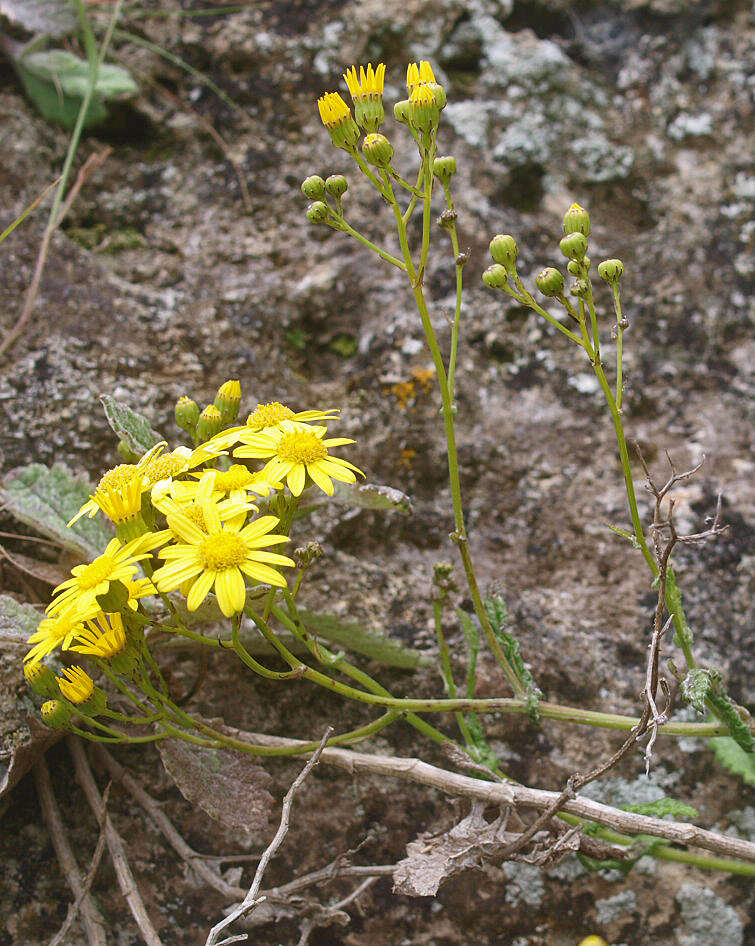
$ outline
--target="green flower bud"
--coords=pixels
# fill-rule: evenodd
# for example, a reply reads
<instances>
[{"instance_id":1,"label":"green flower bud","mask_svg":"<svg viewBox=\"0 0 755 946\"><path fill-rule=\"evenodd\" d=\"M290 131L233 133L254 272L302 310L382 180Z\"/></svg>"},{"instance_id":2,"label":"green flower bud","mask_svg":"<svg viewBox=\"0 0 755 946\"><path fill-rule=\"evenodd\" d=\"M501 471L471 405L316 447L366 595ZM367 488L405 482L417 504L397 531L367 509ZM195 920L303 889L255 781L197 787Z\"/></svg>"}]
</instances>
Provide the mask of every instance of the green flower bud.
<instances>
[{"instance_id":1,"label":"green flower bud","mask_svg":"<svg viewBox=\"0 0 755 946\"><path fill-rule=\"evenodd\" d=\"M497 289L504 289L508 284L508 274L504 266L498 264L494 264L485 270L482 277L484 284L490 288Z\"/></svg>"},{"instance_id":2,"label":"green flower bud","mask_svg":"<svg viewBox=\"0 0 755 946\"><path fill-rule=\"evenodd\" d=\"M186 396L182 396L177 402L175 406L175 418L178 426L190 433L193 436L200 413L199 405L193 400Z\"/></svg>"},{"instance_id":3,"label":"green flower bud","mask_svg":"<svg viewBox=\"0 0 755 946\"><path fill-rule=\"evenodd\" d=\"M598 272L601 278L610 285L617 285L622 276L624 271L624 267L622 261L617 259L609 259L601 262L598 266Z\"/></svg>"},{"instance_id":4,"label":"green flower bud","mask_svg":"<svg viewBox=\"0 0 755 946\"><path fill-rule=\"evenodd\" d=\"M360 101L354 103L354 109L355 119L358 125L368 133L375 133L384 120L384 108L382 102L382 96L370 96Z\"/></svg>"},{"instance_id":5,"label":"green flower bud","mask_svg":"<svg viewBox=\"0 0 755 946\"><path fill-rule=\"evenodd\" d=\"M447 100L445 89L439 83L429 83L428 87L432 92L436 108L441 109L441 110L445 107Z\"/></svg>"},{"instance_id":6,"label":"green flower bud","mask_svg":"<svg viewBox=\"0 0 755 946\"><path fill-rule=\"evenodd\" d=\"M27 684L37 695L48 698L55 698L59 696L59 689L53 671L46 665L40 662L35 663L26 663L23 668L24 674Z\"/></svg>"},{"instance_id":7,"label":"green flower bud","mask_svg":"<svg viewBox=\"0 0 755 946\"><path fill-rule=\"evenodd\" d=\"M583 278L574 280L569 289L570 294L579 298L586 296L589 290L589 281Z\"/></svg>"},{"instance_id":8,"label":"green flower bud","mask_svg":"<svg viewBox=\"0 0 755 946\"><path fill-rule=\"evenodd\" d=\"M43 723L51 729L66 729L70 726L72 715L72 711L68 703L61 700L49 700L43 704L40 711Z\"/></svg>"},{"instance_id":9,"label":"green flower bud","mask_svg":"<svg viewBox=\"0 0 755 946\"><path fill-rule=\"evenodd\" d=\"M398 101L394 106L394 114L395 120L401 123L408 124L409 118L409 111L411 103L409 99Z\"/></svg>"},{"instance_id":10,"label":"green flower bud","mask_svg":"<svg viewBox=\"0 0 755 946\"><path fill-rule=\"evenodd\" d=\"M390 141L382 134L373 133L366 136L362 145L362 152L367 161L373 165L380 168L387 168L390 164L394 151Z\"/></svg>"},{"instance_id":11,"label":"green flower bud","mask_svg":"<svg viewBox=\"0 0 755 946\"><path fill-rule=\"evenodd\" d=\"M223 429L223 423L221 414L216 406L213 404L207 406L201 413L196 426L196 436L199 443L203 443L209 440Z\"/></svg>"},{"instance_id":12,"label":"green flower bud","mask_svg":"<svg viewBox=\"0 0 755 946\"><path fill-rule=\"evenodd\" d=\"M310 200L318 200L323 198L325 194L325 181L318 175L313 175L307 177L302 183L301 188L303 195Z\"/></svg>"},{"instance_id":13,"label":"green flower bud","mask_svg":"<svg viewBox=\"0 0 755 946\"><path fill-rule=\"evenodd\" d=\"M565 283L564 278L560 271L552 267L547 267L539 273L536 279L536 284L541 293L549 297L557 297L563 294Z\"/></svg>"},{"instance_id":14,"label":"green flower bud","mask_svg":"<svg viewBox=\"0 0 755 946\"><path fill-rule=\"evenodd\" d=\"M566 235L577 232L586 237L590 236L590 220L588 212L577 203L573 203L564 217L563 228Z\"/></svg>"},{"instance_id":15,"label":"green flower bud","mask_svg":"<svg viewBox=\"0 0 755 946\"><path fill-rule=\"evenodd\" d=\"M567 270L571 276L578 276L582 268L581 263L575 260L570 260L567 265Z\"/></svg>"},{"instance_id":16,"label":"green flower bud","mask_svg":"<svg viewBox=\"0 0 755 946\"><path fill-rule=\"evenodd\" d=\"M328 219L330 214L328 206L322 201L316 201L309 205L306 212L306 217L309 222L316 224L326 222Z\"/></svg>"},{"instance_id":17,"label":"green flower bud","mask_svg":"<svg viewBox=\"0 0 755 946\"><path fill-rule=\"evenodd\" d=\"M456 173L457 169L455 157L449 156L435 158L433 165L433 174L441 180L447 180Z\"/></svg>"},{"instance_id":18,"label":"green flower bud","mask_svg":"<svg viewBox=\"0 0 755 946\"><path fill-rule=\"evenodd\" d=\"M559 246L565 257L574 260L582 260L586 253L588 244L587 239L581 232L574 232L561 239Z\"/></svg>"},{"instance_id":19,"label":"green flower bud","mask_svg":"<svg viewBox=\"0 0 755 946\"><path fill-rule=\"evenodd\" d=\"M492 239L489 246L491 255L495 262L501 264L512 274L516 271L516 263L518 255L518 246L515 239L510 235L499 234Z\"/></svg>"},{"instance_id":20,"label":"green flower bud","mask_svg":"<svg viewBox=\"0 0 755 946\"><path fill-rule=\"evenodd\" d=\"M222 385L218 390L214 403L221 414L223 425L229 425L237 418L239 410L241 398L241 386L239 380L229 380Z\"/></svg>"},{"instance_id":21,"label":"green flower bud","mask_svg":"<svg viewBox=\"0 0 755 946\"><path fill-rule=\"evenodd\" d=\"M133 464L139 459L139 455L134 452L126 440L120 440L117 445L116 451L121 459L126 463Z\"/></svg>"},{"instance_id":22,"label":"green flower bud","mask_svg":"<svg viewBox=\"0 0 755 946\"><path fill-rule=\"evenodd\" d=\"M325 189L327 193L336 198L341 198L346 192L348 188L348 183L346 177L340 174L330 175L325 182Z\"/></svg>"}]
</instances>

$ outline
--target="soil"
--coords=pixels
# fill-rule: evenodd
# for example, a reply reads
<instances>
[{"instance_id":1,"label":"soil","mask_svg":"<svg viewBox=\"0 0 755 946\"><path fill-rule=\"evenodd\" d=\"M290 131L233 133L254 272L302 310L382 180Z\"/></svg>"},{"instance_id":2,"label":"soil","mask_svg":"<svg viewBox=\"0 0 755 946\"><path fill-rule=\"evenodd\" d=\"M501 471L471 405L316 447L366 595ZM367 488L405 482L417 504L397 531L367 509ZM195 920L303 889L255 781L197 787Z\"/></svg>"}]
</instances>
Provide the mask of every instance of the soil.
<instances>
[{"instance_id":1,"label":"soil","mask_svg":"<svg viewBox=\"0 0 755 946\"><path fill-rule=\"evenodd\" d=\"M628 521L613 432L587 364L568 340L480 283L493 234L511 232L520 244L520 272L529 286L543 265L562 265L558 244L563 213L574 199L590 209L592 259L621 256L627 333L624 423L660 481L667 475L666 451L681 470L707 457L702 470L677 493L677 522L685 533L703 530L721 492L727 532L714 542L681 548L675 561L700 664L719 668L734 699L752 708L753 689L751 384L752 166L747 72L754 46L749 4L742 2L440 0L263 1L213 16L180 16L207 4L161 0L167 16L126 14L124 29L163 47L219 86L236 108L178 66L121 36L113 50L139 82L140 94L84 139L76 162L109 145L113 152L85 185L53 242L31 322L0 368L2 470L34 462L63 462L96 478L119 459L97 396L107 393L144 414L172 442L180 439L171 414L184 393L206 404L226 378L241 379L246 411L264 401L342 409L338 435L356 439L349 455L373 482L391 485L412 496L412 516L323 505L303 524L300 539L321 541L325 551L301 593L306 606L362 622L430 655L435 652L430 595L433 565L455 556L438 399L417 378L432 365L411 298L399 274L342 234L308 224L299 184L308 174L348 174L348 219L379 243L392 238L386 209L330 141L316 114L315 97L341 85L340 73L352 62L385 61L388 68L387 103L403 97L402 72L408 59L429 58L449 93L440 148L458 159L454 190L462 246L469 254L457 394L462 487L480 585L504 596L525 660L549 701L637 714L655 596L640 556L606 526ZM594 932L615 946L697 946L754 942L753 889L749 880L646 858L626 878L609 869L590 874L573 859L547 873L519 864L491 865L453 877L433 899L393 895L390 879L380 879L348 909L350 921L314 931L314 945L567 946ZM361 844L354 863L394 864L420 831L442 832L467 810L434 790L319 767L296 798L290 835L266 876L265 885L285 883ZM249 675L226 654L212 654L204 669L190 653L171 665L172 682L183 692L200 676L187 708L243 729L317 739L328 724L344 731L371 720L371 714L301 682L275 683ZM30 774L1 803L0 946L43 946L61 925L71 898L45 830ZM229 902L197 880L130 795L114 784L109 803L150 915L166 946L200 945ZM639 754L622 762L594 797L668 795L694 804L704 825L746 834L755 802L750 788L720 765L705 742L660 740L649 781ZM499 714L486 720L488 737L512 778L551 790L618 747L618 735ZM68 136L39 117L4 63L0 91L3 220L12 220L61 170ZM241 836L184 800L152 747L113 749L196 850L219 855L260 853L276 829L278 808L265 829ZM46 218L35 212L3 245L0 333L15 325L34 267ZM98 834L62 742L46 752L55 791L79 863L90 860ZM114 945L142 942L106 856L92 886ZM446 238L438 232L425 281L443 344L449 345L444 319L453 309L454 270ZM437 669L398 671L361 662L397 695L442 695ZM29 707L15 655L3 655L3 734L16 732ZM377 751L449 763L404 723L369 743ZM50 587L2 562L0 585L20 600L43 602ZM253 928L259 946L298 942L297 919ZM405 176L415 174L411 142L391 117L386 126ZM477 695L509 695L490 658L482 656ZM302 763L266 762L277 804ZM356 886L338 880L312 893L313 902L335 903ZM598 286L606 324L604 358L611 369L609 296ZM29 541L2 538L10 553L38 554ZM451 651L462 655L464 635L449 619ZM0 530L19 533L19 523L0 512ZM87 943L76 920L65 944ZM694 718L675 693L678 718ZM235 166L250 190L246 207ZM451 603L471 608L462 592Z\"/></svg>"}]
</instances>

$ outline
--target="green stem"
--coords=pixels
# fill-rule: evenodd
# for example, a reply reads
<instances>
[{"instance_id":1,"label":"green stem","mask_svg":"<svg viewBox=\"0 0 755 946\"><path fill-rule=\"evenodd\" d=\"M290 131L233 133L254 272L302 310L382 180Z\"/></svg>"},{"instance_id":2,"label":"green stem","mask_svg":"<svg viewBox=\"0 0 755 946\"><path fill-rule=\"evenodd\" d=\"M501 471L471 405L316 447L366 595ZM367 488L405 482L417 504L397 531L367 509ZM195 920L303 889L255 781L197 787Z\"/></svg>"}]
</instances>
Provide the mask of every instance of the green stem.
<instances>
[{"instance_id":1,"label":"green stem","mask_svg":"<svg viewBox=\"0 0 755 946\"><path fill-rule=\"evenodd\" d=\"M433 608L434 624L441 665L441 674L448 695L453 698L457 698L457 690L453 675L450 659L450 654L443 627L442 619L443 605L442 601L437 598L433 601ZM454 714L458 726L467 747L468 748L474 744L463 713L458 712Z\"/></svg>"},{"instance_id":2,"label":"green stem","mask_svg":"<svg viewBox=\"0 0 755 946\"><path fill-rule=\"evenodd\" d=\"M335 666L337 670L358 683L371 692L380 695L390 697L391 693L369 675L355 666L343 657L339 659L323 645L313 639L302 623L297 612L295 621L290 619L281 609L273 608L273 614L296 638L302 642L318 661L326 665ZM404 716L406 722L438 744L444 744L453 741L442 732L414 713L408 712Z\"/></svg>"},{"instance_id":3,"label":"green stem","mask_svg":"<svg viewBox=\"0 0 755 946\"><path fill-rule=\"evenodd\" d=\"M448 381L449 397L453 405L454 401L455 375L461 316L463 281L463 263L461 256L455 218L447 227L451 241L456 273L456 294L454 320L452 325L450 353L448 365ZM454 213L454 207L449 180L445 177L442 181L448 211Z\"/></svg>"},{"instance_id":4,"label":"green stem","mask_svg":"<svg viewBox=\"0 0 755 946\"><path fill-rule=\"evenodd\" d=\"M585 348L583 340L542 307L526 289L523 285L520 278L517 273L515 277L515 281L520 292L520 297L509 287L503 287L506 292L519 302L527 305L544 318L560 332L568 337L572 341L581 347Z\"/></svg>"},{"instance_id":5,"label":"green stem","mask_svg":"<svg viewBox=\"0 0 755 946\"><path fill-rule=\"evenodd\" d=\"M362 234L356 230L341 216L338 220L340 226L343 231L349 234L365 246L370 249L383 259L402 270L406 270L405 264L396 257L382 249Z\"/></svg>"}]
</instances>

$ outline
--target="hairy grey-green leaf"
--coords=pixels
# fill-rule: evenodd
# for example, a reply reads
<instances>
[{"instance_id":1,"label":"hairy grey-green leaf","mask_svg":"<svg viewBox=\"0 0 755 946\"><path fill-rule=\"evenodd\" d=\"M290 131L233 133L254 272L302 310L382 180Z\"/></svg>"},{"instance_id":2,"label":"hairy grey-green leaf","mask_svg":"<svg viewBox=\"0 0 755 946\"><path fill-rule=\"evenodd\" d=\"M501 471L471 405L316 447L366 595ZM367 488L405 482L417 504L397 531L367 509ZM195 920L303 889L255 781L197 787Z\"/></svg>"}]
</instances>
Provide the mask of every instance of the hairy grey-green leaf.
<instances>
[{"instance_id":1,"label":"hairy grey-green leaf","mask_svg":"<svg viewBox=\"0 0 755 946\"><path fill-rule=\"evenodd\" d=\"M62 37L76 29L77 21L72 0L0 0L0 15L6 16L12 24L22 27L30 32L41 33L54 38Z\"/></svg>"},{"instance_id":2,"label":"hairy grey-green leaf","mask_svg":"<svg viewBox=\"0 0 755 946\"><path fill-rule=\"evenodd\" d=\"M350 484L337 482L335 486L334 499L338 502L360 508L375 510L394 510L405 515L411 514L413 510L411 500L408 496L399 490L385 485L368 483L356 484Z\"/></svg>"},{"instance_id":3,"label":"hairy grey-green leaf","mask_svg":"<svg viewBox=\"0 0 755 946\"><path fill-rule=\"evenodd\" d=\"M44 615L30 604L18 602L9 595L1 594L0 599L0 642L15 644L26 644L27 639L36 631L40 621Z\"/></svg>"},{"instance_id":4,"label":"hairy grey-green leaf","mask_svg":"<svg viewBox=\"0 0 755 946\"><path fill-rule=\"evenodd\" d=\"M140 455L144 453L156 444L164 440L160 434L153 430L147 419L124 404L107 395L102 395L100 399L109 425L119 438L125 441L133 452Z\"/></svg>"},{"instance_id":5,"label":"hairy grey-green leaf","mask_svg":"<svg viewBox=\"0 0 755 946\"><path fill-rule=\"evenodd\" d=\"M225 825L246 835L266 829L274 800L268 789L271 779L265 770L246 757L224 749L215 749L189 745L176 738L157 743L164 766L185 798Z\"/></svg>"},{"instance_id":6,"label":"hairy grey-green leaf","mask_svg":"<svg viewBox=\"0 0 755 946\"><path fill-rule=\"evenodd\" d=\"M355 621L344 621L333 615L300 609L300 615L306 628L329 641L347 649L360 653L385 665L405 669L413 669L427 661L419 651L408 648L387 636L383 632L367 628Z\"/></svg>"},{"instance_id":7,"label":"hairy grey-green leaf","mask_svg":"<svg viewBox=\"0 0 755 946\"><path fill-rule=\"evenodd\" d=\"M103 517L82 518L69 529L66 524L89 498L93 488L85 476L75 474L64 465L59 463L50 468L42 464L32 464L12 470L4 478L0 492L0 503L20 521L68 549L89 559L100 555L113 535Z\"/></svg>"},{"instance_id":8,"label":"hairy grey-green leaf","mask_svg":"<svg viewBox=\"0 0 755 946\"><path fill-rule=\"evenodd\" d=\"M710 670L702 668L692 668L680 684L680 691L684 700L689 703L701 714L706 712L705 700L711 690L712 682Z\"/></svg>"}]
</instances>

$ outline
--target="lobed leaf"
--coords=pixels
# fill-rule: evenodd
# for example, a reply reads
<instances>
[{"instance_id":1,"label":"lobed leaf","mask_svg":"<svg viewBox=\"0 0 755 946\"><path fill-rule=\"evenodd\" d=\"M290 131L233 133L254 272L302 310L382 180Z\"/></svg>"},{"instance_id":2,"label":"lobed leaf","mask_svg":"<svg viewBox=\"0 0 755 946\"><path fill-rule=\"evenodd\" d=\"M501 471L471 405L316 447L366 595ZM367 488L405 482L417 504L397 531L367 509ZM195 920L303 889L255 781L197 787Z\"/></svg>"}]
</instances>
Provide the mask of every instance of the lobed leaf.
<instances>
[{"instance_id":1,"label":"lobed leaf","mask_svg":"<svg viewBox=\"0 0 755 946\"><path fill-rule=\"evenodd\" d=\"M395 488L379 484L365 483L357 484L337 483L334 495L335 501L355 507L373 510L394 510L404 515L410 515L413 511L411 499L406 494Z\"/></svg>"},{"instance_id":2,"label":"lobed leaf","mask_svg":"<svg viewBox=\"0 0 755 946\"><path fill-rule=\"evenodd\" d=\"M746 751L732 738L727 736L710 738L709 742L718 760L727 770L743 779L745 783L755 786L755 753Z\"/></svg>"},{"instance_id":3,"label":"lobed leaf","mask_svg":"<svg viewBox=\"0 0 755 946\"><path fill-rule=\"evenodd\" d=\"M156 444L164 440L160 434L151 428L149 421L142 415L108 395L101 395L100 400L104 409L106 418L111 428L119 438L125 441L133 452L139 455L143 454Z\"/></svg>"},{"instance_id":4,"label":"lobed leaf","mask_svg":"<svg viewBox=\"0 0 755 946\"><path fill-rule=\"evenodd\" d=\"M87 559L94 558L102 552L113 535L102 516L81 519L69 529L67 523L90 497L93 487L85 476L74 473L61 462L49 468L43 464L32 464L12 470L4 478L0 492L0 504L22 522L56 542Z\"/></svg>"}]
</instances>

